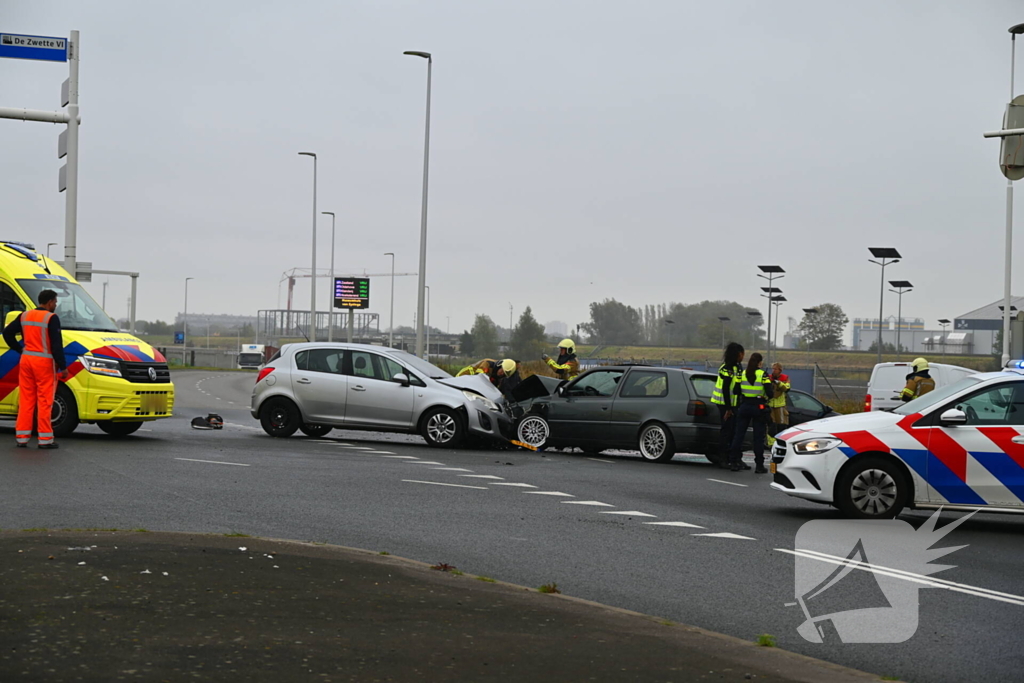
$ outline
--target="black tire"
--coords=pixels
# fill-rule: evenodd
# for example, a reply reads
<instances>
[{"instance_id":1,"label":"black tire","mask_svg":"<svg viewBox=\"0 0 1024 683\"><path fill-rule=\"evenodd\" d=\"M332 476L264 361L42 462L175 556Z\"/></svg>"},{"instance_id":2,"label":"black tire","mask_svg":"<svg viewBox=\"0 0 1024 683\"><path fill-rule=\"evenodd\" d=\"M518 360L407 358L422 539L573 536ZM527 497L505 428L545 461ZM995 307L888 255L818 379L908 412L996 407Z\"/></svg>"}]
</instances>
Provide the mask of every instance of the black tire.
<instances>
[{"instance_id":1,"label":"black tire","mask_svg":"<svg viewBox=\"0 0 1024 683\"><path fill-rule=\"evenodd\" d=\"M323 437L332 431L333 427L327 425L307 424L302 424L299 428L300 431L307 436L317 438Z\"/></svg>"},{"instance_id":2,"label":"black tire","mask_svg":"<svg viewBox=\"0 0 1024 683\"><path fill-rule=\"evenodd\" d=\"M652 422L647 424L642 428L638 437L638 449L643 459L650 462L666 462L672 459L675 454L675 442L670 430L663 424L659 422Z\"/></svg>"},{"instance_id":3,"label":"black tire","mask_svg":"<svg viewBox=\"0 0 1024 683\"><path fill-rule=\"evenodd\" d=\"M124 437L133 434L142 426L143 422L122 422L102 421L95 424L108 435L119 437Z\"/></svg>"},{"instance_id":4,"label":"black tire","mask_svg":"<svg viewBox=\"0 0 1024 683\"><path fill-rule=\"evenodd\" d=\"M538 415L528 415L518 422L516 430L517 440L521 442L539 449L544 447L550 437L550 427L547 421L542 417Z\"/></svg>"},{"instance_id":5,"label":"black tire","mask_svg":"<svg viewBox=\"0 0 1024 683\"><path fill-rule=\"evenodd\" d=\"M910 492L910 485L903 471L892 460L875 456L860 456L853 459L837 480L834 493L835 504L846 517L858 519L891 519L899 515L906 506Z\"/></svg>"},{"instance_id":6,"label":"black tire","mask_svg":"<svg viewBox=\"0 0 1024 683\"><path fill-rule=\"evenodd\" d=\"M52 412L52 425L54 436L60 438L70 435L75 431L80 423L77 403L72 391L63 383L59 383L55 395Z\"/></svg>"},{"instance_id":7,"label":"black tire","mask_svg":"<svg viewBox=\"0 0 1024 683\"><path fill-rule=\"evenodd\" d=\"M260 411L260 418L261 426L268 435L281 438L291 437L302 425L301 414L298 408L291 400L281 397L275 397L268 400L262 407Z\"/></svg>"},{"instance_id":8,"label":"black tire","mask_svg":"<svg viewBox=\"0 0 1024 683\"><path fill-rule=\"evenodd\" d=\"M467 431L462 418L458 413L451 409L443 407L439 407L428 411L421 420L421 434L429 446L441 448L456 448L464 441Z\"/></svg>"}]
</instances>

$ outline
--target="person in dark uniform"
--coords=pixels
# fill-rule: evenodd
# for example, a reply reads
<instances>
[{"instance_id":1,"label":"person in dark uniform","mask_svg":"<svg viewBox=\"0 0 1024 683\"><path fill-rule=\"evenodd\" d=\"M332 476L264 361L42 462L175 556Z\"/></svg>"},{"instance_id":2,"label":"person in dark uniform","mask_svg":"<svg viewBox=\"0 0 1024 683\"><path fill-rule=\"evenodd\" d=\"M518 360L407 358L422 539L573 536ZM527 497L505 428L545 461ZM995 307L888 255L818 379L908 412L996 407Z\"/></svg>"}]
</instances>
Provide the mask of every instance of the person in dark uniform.
<instances>
[{"instance_id":1,"label":"person in dark uniform","mask_svg":"<svg viewBox=\"0 0 1024 683\"><path fill-rule=\"evenodd\" d=\"M767 403L773 395L772 377L762 369L763 358L760 353L753 353L748 362L746 370L740 376L741 401L737 411L736 427L732 447L729 469L734 472L750 468L742 462L743 439L749 425L753 425L753 447L755 458L755 473L760 474L769 472L764 465L764 453L770 409Z\"/></svg>"},{"instance_id":2,"label":"person in dark uniform","mask_svg":"<svg viewBox=\"0 0 1024 683\"><path fill-rule=\"evenodd\" d=\"M739 385L745 351L742 345L731 341L724 350L723 362L718 371L718 375L711 399L712 403L718 407L721 421L718 466L724 468L729 466L730 455L735 429L735 411L739 402Z\"/></svg>"}]
</instances>

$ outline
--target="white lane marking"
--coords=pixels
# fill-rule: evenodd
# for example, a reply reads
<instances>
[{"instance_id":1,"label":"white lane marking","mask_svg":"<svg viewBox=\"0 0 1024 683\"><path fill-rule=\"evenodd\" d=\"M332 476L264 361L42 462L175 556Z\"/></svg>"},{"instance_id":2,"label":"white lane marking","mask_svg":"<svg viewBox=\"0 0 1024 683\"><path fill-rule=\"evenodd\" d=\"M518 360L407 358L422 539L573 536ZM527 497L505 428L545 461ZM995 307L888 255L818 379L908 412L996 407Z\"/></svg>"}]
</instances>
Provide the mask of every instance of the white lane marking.
<instances>
[{"instance_id":1,"label":"white lane marking","mask_svg":"<svg viewBox=\"0 0 1024 683\"><path fill-rule=\"evenodd\" d=\"M365 451L366 454L375 455L388 455L392 456L395 455L394 452L384 451Z\"/></svg>"},{"instance_id":2,"label":"white lane marking","mask_svg":"<svg viewBox=\"0 0 1024 683\"><path fill-rule=\"evenodd\" d=\"M433 461L418 461L414 462L409 462L405 464L417 464L438 465L442 466L445 464L444 463Z\"/></svg>"},{"instance_id":3,"label":"white lane marking","mask_svg":"<svg viewBox=\"0 0 1024 683\"><path fill-rule=\"evenodd\" d=\"M748 487L748 485L739 483L722 480L715 479L711 478L706 479L713 482L736 486L741 487Z\"/></svg>"},{"instance_id":4,"label":"white lane marking","mask_svg":"<svg viewBox=\"0 0 1024 683\"><path fill-rule=\"evenodd\" d=\"M465 488L483 490L487 490L487 487L473 486L455 484L439 482L412 480L402 480L403 482L412 483L428 484L433 485Z\"/></svg>"},{"instance_id":5,"label":"white lane marking","mask_svg":"<svg viewBox=\"0 0 1024 683\"><path fill-rule=\"evenodd\" d=\"M855 560L849 559L809 550L794 550L775 548L776 551L798 556L823 562L857 569L921 584L928 587L940 588L1017 605L1024 606L1024 596L1020 596L918 574Z\"/></svg>"},{"instance_id":6,"label":"white lane marking","mask_svg":"<svg viewBox=\"0 0 1024 683\"><path fill-rule=\"evenodd\" d=\"M728 532L720 532L718 533L692 534L693 536L697 536L732 539L743 540L757 540L753 538Z\"/></svg>"},{"instance_id":7,"label":"white lane marking","mask_svg":"<svg viewBox=\"0 0 1024 683\"><path fill-rule=\"evenodd\" d=\"M599 514L616 515L620 515L642 517L647 517L656 518L656 515L645 513L638 511L603 511Z\"/></svg>"},{"instance_id":8,"label":"white lane marking","mask_svg":"<svg viewBox=\"0 0 1024 683\"><path fill-rule=\"evenodd\" d=\"M503 480L504 478L498 476L492 475L484 475L471 474L467 475L457 475L461 477L484 479L493 480Z\"/></svg>"},{"instance_id":9,"label":"white lane marking","mask_svg":"<svg viewBox=\"0 0 1024 683\"><path fill-rule=\"evenodd\" d=\"M151 432L154 430L150 429L141 429L138 431L145 432Z\"/></svg>"},{"instance_id":10,"label":"white lane marking","mask_svg":"<svg viewBox=\"0 0 1024 683\"><path fill-rule=\"evenodd\" d=\"M706 527L684 522L646 522L643 524L650 525L656 525L678 527L682 527L702 529L706 528Z\"/></svg>"},{"instance_id":11,"label":"white lane marking","mask_svg":"<svg viewBox=\"0 0 1024 683\"><path fill-rule=\"evenodd\" d=\"M539 495L555 496L568 497L574 497L573 495L562 492L556 491L527 491L523 493Z\"/></svg>"},{"instance_id":12,"label":"white lane marking","mask_svg":"<svg viewBox=\"0 0 1024 683\"><path fill-rule=\"evenodd\" d=\"M196 459L184 458L173 458L177 460L203 463L216 464L228 465L241 466L251 466L248 464L238 463L218 461L213 461Z\"/></svg>"},{"instance_id":13,"label":"white lane marking","mask_svg":"<svg viewBox=\"0 0 1024 683\"><path fill-rule=\"evenodd\" d=\"M431 467L432 470L437 471L446 471L467 472L472 472L472 470L464 468L448 467Z\"/></svg>"},{"instance_id":14,"label":"white lane marking","mask_svg":"<svg viewBox=\"0 0 1024 683\"><path fill-rule=\"evenodd\" d=\"M419 459L413 456L403 455L387 455L382 457L397 459L408 459L417 460Z\"/></svg>"},{"instance_id":15,"label":"white lane marking","mask_svg":"<svg viewBox=\"0 0 1024 683\"><path fill-rule=\"evenodd\" d=\"M589 506L608 507L615 507L609 504L597 501L560 501L564 504L569 504Z\"/></svg>"},{"instance_id":16,"label":"white lane marking","mask_svg":"<svg viewBox=\"0 0 1024 683\"><path fill-rule=\"evenodd\" d=\"M508 486L526 488L538 488L535 486L523 483L498 482L494 482L490 485L495 486Z\"/></svg>"},{"instance_id":17,"label":"white lane marking","mask_svg":"<svg viewBox=\"0 0 1024 683\"><path fill-rule=\"evenodd\" d=\"M598 462L610 464L615 464L615 461L612 461L594 458L586 458L586 459Z\"/></svg>"}]
</instances>

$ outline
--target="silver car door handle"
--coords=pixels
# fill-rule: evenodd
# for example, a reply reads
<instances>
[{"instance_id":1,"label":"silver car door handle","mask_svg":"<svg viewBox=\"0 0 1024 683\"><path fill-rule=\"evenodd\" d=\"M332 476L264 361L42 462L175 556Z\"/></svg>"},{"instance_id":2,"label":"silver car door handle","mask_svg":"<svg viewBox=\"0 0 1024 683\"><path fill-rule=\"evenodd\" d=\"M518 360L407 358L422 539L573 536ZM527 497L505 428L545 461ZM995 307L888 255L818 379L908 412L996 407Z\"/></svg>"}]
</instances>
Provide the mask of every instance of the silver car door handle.
<instances>
[{"instance_id":1,"label":"silver car door handle","mask_svg":"<svg viewBox=\"0 0 1024 683\"><path fill-rule=\"evenodd\" d=\"M299 378L296 383L303 384L310 384L312 383L310 379L306 378Z\"/></svg>"},{"instance_id":2,"label":"silver car door handle","mask_svg":"<svg viewBox=\"0 0 1024 683\"><path fill-rule=\"evenodd\" d=\"M364 391L366 390L363 386L359 385L355 385L357 386L352 387L354 391Z\"/></svg>"},{"instance_id":3,"label":"silver car door handle","mask_svg":"<svg viewBox=\"0 0 1024 683\"><path fill-rule=\"evenodd\" d=\"M1024 436L1023 436L1012 437L1011 441L1016 444L1024 444Z\"/></svg>"}]
</instances>

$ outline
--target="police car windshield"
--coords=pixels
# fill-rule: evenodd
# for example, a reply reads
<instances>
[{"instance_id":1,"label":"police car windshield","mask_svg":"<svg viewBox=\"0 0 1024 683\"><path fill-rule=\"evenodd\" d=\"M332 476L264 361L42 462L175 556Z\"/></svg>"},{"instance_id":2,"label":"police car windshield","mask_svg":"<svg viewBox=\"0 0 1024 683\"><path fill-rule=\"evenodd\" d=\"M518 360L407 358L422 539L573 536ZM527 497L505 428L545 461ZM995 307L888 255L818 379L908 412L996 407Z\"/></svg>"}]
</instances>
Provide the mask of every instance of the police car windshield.
<instances>
[{"instance_id":1,"label":"police car windshield","mask_svg":"<svg viewBox=\"0 0 1024 683\"><path fill-rule=\"evenodd\" d=\"M77 283L46 279L19 280L19 283L32 301L38 301L39 293L46 289L54 290L58 296L56 313L60 319L62 328L68 330L118 332L118 327L84 289Z\"/></svg>"},{"instance_id":2,"label":"police car windshield","mask_svg":"<svg viewBox=\"0 0 1024 683\"><path fill-rule=\"evenodd\" d=\"M968 377L955 383L938 388L931 392L898 407L891 412L902 415L910 415L924 411L936 404L940 403L982 381L973 377Z\"/></svg>"}]
</instances>

